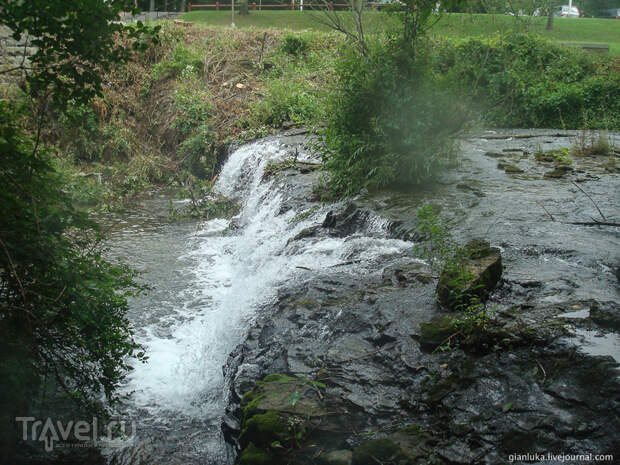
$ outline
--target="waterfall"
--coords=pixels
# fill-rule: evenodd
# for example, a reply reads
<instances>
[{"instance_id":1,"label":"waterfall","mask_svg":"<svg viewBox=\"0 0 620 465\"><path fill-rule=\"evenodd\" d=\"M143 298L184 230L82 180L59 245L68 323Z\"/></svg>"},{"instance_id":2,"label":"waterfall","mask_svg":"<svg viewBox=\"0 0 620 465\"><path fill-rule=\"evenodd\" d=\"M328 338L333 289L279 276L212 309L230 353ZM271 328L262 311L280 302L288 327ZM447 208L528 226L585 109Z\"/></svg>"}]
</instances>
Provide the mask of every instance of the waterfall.
<instances>
[{"instance_id":1,"label":"waterfall","mask_svg":"<svg viewBox=\"0 0 620 465\"><path fill-rule=\"evenodd\" d=\"M190 463L225 464L233 461L221 436L220 424L227 403L226 388L221 369L231 351L241 342L259 306L274 301L278 288L296 280L307 279L309 270L323 270L346 261L355 261L349 268L351 273L371 272L367 261L374 257L402 252L409 245L405 242L386 238L385 222L373 217L363 232L344 237L323 237L291 241L303 229L321 223L333 205L316 204L303 219L297 220L301 211L281 208L295 186L272 178L264 180L263 174L268 162L279 161L291 156L290 148L275 137L243 146L232 153L220 173L214 189L220 194L237 199L242 207L239 215L231 220L218 219L205 222L196 229L170 228L159 232L160 236L146 238L145 248L157 248L158 253L146 268L155 267L157 272L146 273L146 279L153 278L153 291L145 298L132 301L133 320L138 329L137 338L145 347L149 360L144 364L136 363L124 391L131 393L129 413L138 419L138 442L149 436L151 442L138 454L134 445L117 456L117 463L143 463L135 457L144 457L145 463L156 458L159 463ZM310 160L313 156L303 151L297 154L298 160Z\"/></svg>"}]
</instances>

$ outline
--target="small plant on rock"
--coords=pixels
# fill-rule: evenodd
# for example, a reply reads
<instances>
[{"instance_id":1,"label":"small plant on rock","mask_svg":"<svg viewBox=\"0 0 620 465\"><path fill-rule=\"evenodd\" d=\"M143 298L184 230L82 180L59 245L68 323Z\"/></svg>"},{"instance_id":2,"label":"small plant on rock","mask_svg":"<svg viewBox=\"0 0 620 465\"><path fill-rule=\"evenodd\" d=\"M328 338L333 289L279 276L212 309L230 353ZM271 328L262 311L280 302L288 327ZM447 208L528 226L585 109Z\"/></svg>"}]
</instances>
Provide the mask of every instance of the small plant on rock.
<instances>
[{"instance_id":1,"label":"small plant on rock","mask_svg":"<svg viewBox=\"0 0 620 465\"><path fill-rule=\"evenodd\" d=\"M609 137L606 133L600 132L599 133L589 132L584 129L575 140L571 149L571 153L576 156L595 156L600 155L605 156L611 154L613 150Z\"/></svg>"}]
</instances>

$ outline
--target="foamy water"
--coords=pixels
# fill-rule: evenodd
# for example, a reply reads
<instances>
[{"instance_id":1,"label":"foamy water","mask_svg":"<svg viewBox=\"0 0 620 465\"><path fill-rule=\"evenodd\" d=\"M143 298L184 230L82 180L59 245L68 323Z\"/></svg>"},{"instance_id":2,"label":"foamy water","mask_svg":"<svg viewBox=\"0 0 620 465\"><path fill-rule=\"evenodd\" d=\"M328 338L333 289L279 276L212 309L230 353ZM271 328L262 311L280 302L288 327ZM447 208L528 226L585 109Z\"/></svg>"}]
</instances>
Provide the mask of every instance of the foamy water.
<instances>
[{"instance_id":1,"label":"foamy water","mask_svg":"<svg viewBox=\"0 0 620 465\"><path fill-rule=\"evenodd\" d=\"M379 256L396 254L410 246L407 242L385 238L387 223L378 218L371 219L366 229L371 232L343 238L309 238L289 244L289 240L303 229L322 221L330 206L320 206L310 217L298 222L290 221L302 212L292 210L279 214L284 193L274 180L263 181L263 172L269 160L280 160L289 155L276 139L247 145L233 152L219 175L215 190L223 195L238 199L242 205L240 215L232 220L237 227L230 231L228 220L217 219L202 224L196 229L165 229L142 238L133 235L126 238L129 244L139 245L143 254L142 265L147 271L144 277L155 288L150 294L132 302L132 320L136 326L138 342L144 345L149 358L147 364L136 363L124 391L131 394L127 413L139 418L139 439L131 447L135 448L143 438L156 436L169 443L161 463L190 463L225 464L232 460L221 437L219 426L227 401L222 368L229 354L242 339L259 306L273 300L279 286L291 280L300 279L308 272L298 268L324 270L341 262L355 260L356 264L345 268L356 274L367 272L365 262ZM134 463L125 458L116 460L121 463ZM158 253L149 255L150 248L155 248ZM300 153L300 159L309 155Z\"/></svg>"}]
</instances>

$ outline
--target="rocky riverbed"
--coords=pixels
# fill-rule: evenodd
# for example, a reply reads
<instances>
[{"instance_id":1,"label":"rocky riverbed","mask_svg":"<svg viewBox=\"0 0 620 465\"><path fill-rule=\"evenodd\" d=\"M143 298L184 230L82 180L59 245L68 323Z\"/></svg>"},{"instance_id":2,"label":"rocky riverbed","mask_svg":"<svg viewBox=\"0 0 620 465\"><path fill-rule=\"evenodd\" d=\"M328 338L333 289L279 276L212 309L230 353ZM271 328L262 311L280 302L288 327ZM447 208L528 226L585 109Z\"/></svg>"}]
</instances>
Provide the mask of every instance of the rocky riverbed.
<instances>
[{"instance_id":1,"label":"rocky riverbed","mask_svg":"<svg viewBox=\"0 0 620 465\"><path fill-rule=\"evenodd\" d=\"M297 277L278 286L273 298L261 304L244 338L230 356L223 370L231 393L223 427L226 439L239 453L237 464L302 464L533 463L559 463L546 455L609 454L620 458L620 382L617 364L620 358L618 279L620 227L612 225L620 219L620 185L613 155L570 156L566 150L582 136L576 132L514 130L484 133L461 142L462 162L430 187L362 196L343 203L319 207L312 188L320 174L309 164L288 163L269 174L282 197L279 214L302 216L309 224L295 234L278 253L291 256L331 237L353 245L358 237L382 236L410 245L366 256L354 248L338 262L316 267L314 263L296 263ZM446 325L446 318L463 318L441 308L436 301L437 274L413 250L421 241L416 216L419 206L433 204L460 244L481 237L500 249L504 268L502 278L486 304L488 318L475 338L460 338L458 326ZM277 141L295 158L306 151L304 136L282 136ZM568 463L589 463L576 457Z\"/></svg>"}]
</instances>

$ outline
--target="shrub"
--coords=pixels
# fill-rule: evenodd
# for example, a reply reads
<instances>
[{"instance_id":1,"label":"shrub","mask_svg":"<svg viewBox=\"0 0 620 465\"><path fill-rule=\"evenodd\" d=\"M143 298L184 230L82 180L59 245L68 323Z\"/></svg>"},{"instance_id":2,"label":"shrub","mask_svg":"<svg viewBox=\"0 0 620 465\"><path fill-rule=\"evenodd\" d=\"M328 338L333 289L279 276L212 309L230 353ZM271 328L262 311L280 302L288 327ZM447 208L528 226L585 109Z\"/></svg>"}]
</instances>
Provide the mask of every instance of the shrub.
<instances>
[{"instance_id":1,"label":"shrub","mask_svg":"<svg viewBox=\"0 0 620 465\"><path fill-rule=\"evenodd\" d=\"M100 160L103 152L101 141L103 138L99 119L92 109L88 106L84 104L75 104L75 102L69 102L66 111L59 117L60 131L60 142L62 146L67 147L76 161L93 161Z\"/></svg>"},{"instance_id":2,"label":"shrub","mask_svg":"<svg viewBox=\"0 0 620 465\"><path fill-rule=\"evenodd\" d=\"M30 395L50 380L54 380L72 398L89 407L97 407L104 396L111 402L120 400L116 390L130 368L128 362L132 354L142 359L144 355L134 341L130 324L126 316L128 309L127 298L142 288L134 282L135 273L126 266L110 264L106 259L97 225L83 213L73 208L71 199L64 189L62 178L51 163L51 150L34 142L16 122L20 120L19 111L4 102L0 102L0 149L3 155L0 174L6 181L0 193L0 214L4 221L0 233L0 337L3 342L0 355L0 403L3 411L13 418L24 414L37 396Z\"/></svg>"},{"instance_id":3,"label":"shrub","mask_svg":"<svg viewBox=\"0 0 620 465\"><path fill-rule=\"evenodd\" d=\"M266 94L253 108L253 116L260 123L275 127L282 127L285 123L300 124L308 124L318 119L321 113L321 109L319 105L319 99L304 85L293 80L289 81L283 80L273 80L268 83Z\"/></svg>"},{"instance_id":4,"label":"shrub","mask_svg":"<svg viewBox=\"0 0 620 465\"><path fill-rule=\"evenodd\" d=\"M325 165L330 175L329 185L335 195L351 195L363 188L376 188L388 185L408 185L420 183L433 178L443 166L452 159L454 146L452 136L463 127L467 119L465 110L449 92L432 79L426 56L421 52L415 57L400 46L399 42L376 44L365 57L351 50L345 52L343 60L338 64L339 88L332 100L329 109L329 124L321 135L325 153Z\"/></svg>"},{"instance_id":5,"label":"shrub","mask_svg":"<svg viewBox=\"0 0 620 465\"><path fill-rule=\"evenodd\" d=\"M485 113L486 122L499 127L555 127L580 128L584 126L606 128L620 127L620 78L611 59L589 55L582 51L555 45L541 37L524 34L512 34L502 38L480 39L476 38L458 41L446 41L438 46L434 55L434 70L446 84L457 88Z\"/></svg>"},{"instance_id":6,"label":"shrub","mask_svg":"<svg viewBox=\"0 0 620 465\"><path fill-rule=\"evenodd\" d=\"M59 116L57 121L58 127L58 141L62 149L69 153L76 162L91 162L105 160L127 159L133 151L132 143L133 135L127 127L118 127L116 122L105 123L95 112L91 106L69 102L64 113Z\"/></svg>"},{"instance_id":7,"label":"shrub","mask_svg":"<svg viewBox=\"0 0 620 465\"><path fill-rule=\"evenodd\" d=\"M203 179L208 176L212 177L215 173L215 169L217 162L217 156L214 150L215 138L214 134L206 124L203 124L190 136L179 145L179 154L183 160L183 166L194 176L200 179Z\"/></svg>"},{"instance_id":8,"label":"shrub","mask_svg":"<svg viewBox=\"0 0 620 465\"><path fill-rule=\"evenodd\" d=\"M175 113L173 120L172 126L179 131L180 135L184 137L196 131L196 129L207 121L213 112L212 106L209 102L211 98L210 94L204 89L197 89L190 86L181 85L174 92L174 100L173 109Z\"/></svg>"},{"instance_id":9,"label":"shrub","mask_svg":"<svg viewBox=\"0 0 620 465\"><path fill-rule=\"evenodd\" d=\"M185 70L193 72L196 71L201 73L203 66L203 62L201 56L195 51L188 48L181 44L177 44L173 50L171 55L165 58L154 66L152 72L153 78L157 80L169 77L174 77L179 75Z\"/></svg>"},{"instance_id":10,"label":"shrub","mask_svg":"<svg viewBox=\"0 0 620 465\"><path fill-rule=\"evenodd\" d=\"M298 35L288 34L282 38L281 49L284 53L286 53L290 55L297 56L305 54L308 48L308 43L307 39Z\"/></svg>"}]
</instances>

